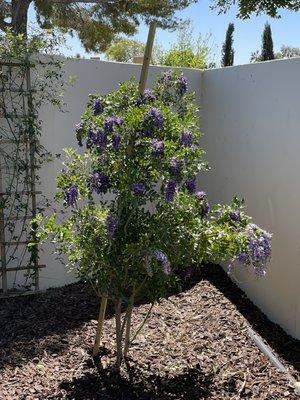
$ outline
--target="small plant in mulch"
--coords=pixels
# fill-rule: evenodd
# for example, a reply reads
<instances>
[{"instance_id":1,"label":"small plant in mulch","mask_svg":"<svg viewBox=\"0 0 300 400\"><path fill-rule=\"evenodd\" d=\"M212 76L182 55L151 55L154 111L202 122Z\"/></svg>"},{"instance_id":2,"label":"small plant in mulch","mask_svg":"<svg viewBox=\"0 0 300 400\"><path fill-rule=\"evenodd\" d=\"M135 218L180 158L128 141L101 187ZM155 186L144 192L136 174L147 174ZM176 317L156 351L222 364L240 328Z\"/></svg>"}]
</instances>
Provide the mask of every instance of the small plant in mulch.
<instances>
[{"instance_id":1,"label":"small plant in mulch","mask_svg":"<svg viewBox=\"0 0 300 400\"><path fill-rule=\"evenodd\" d=\"M152 89L148 89L141 95L134 80L122 83L117 91L104 95L91 95L88 105L75 131L80 150L68 149L64 168L57 178L58 191L57 198L63 201L68 211L51 216L41 224L39 237L42 241L50 235L56 243L60 252L67 254L70 265L79 277L90 283L101 300L99 320L94 349L94 356L98 353L107 300L111 301L115 308L116 328L117 368L127 356L131 344L143 326L145 321L138 327L131 327L132 310L135 299L142 296L152 305L167 294L171 288L180 285L178 276L189 275L191 266L221 260L231 261L230 268L236 263L242 263L252 268L257 275L263 275L270 256L270 235L252 223L243 210L243 202L235 197L230 205L210 205L207 195L199 186L197 179L198 173L208 168L200 142L201 137L197 107L194 100L194 95L188 91L188 82L184 76L173 71L167 71L159 78ZM125 306L126 310L122 319L121 311Z\"/></svg>"}]
</instances>

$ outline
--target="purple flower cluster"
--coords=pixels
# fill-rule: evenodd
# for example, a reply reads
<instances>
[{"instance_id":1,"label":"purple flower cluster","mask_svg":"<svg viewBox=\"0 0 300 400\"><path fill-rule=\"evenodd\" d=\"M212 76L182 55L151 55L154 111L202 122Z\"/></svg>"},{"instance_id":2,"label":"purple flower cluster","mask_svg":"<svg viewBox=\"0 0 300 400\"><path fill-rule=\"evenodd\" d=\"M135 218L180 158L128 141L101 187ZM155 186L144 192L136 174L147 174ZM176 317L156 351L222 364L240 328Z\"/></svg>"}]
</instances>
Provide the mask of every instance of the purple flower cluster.
<instances>
[{"instance_id":1,"label":"purple flower cluster","mask_svg":"<svg viewBox=\"0 0 300 400\"><path fill-rule=\"evenodd\" d=\"M96 133L97 137L97 143L96 143L99 148L99 149L104 150L106 148L107 142L107 134L105 132L101 131L97 131Z\"/></svg>"},{"instance_id":2,"label":"purple flower cluster","mask_svg":"<svg viewBox=\"0 0 300 400\"><path fill-rule=\"evenodd\" d=\"M232 221L239 222L241 221L241 218L240 211L236 210L234 210L230 212L229 216Z\"/></svg>"},{"instance_id":3,"label":"purple flower cluster","mask_svg":"<svg viewBox=\"0 0 300 400\"><path fill-rule=\"evenodd\" d=\"M168 70L166 71L162 74L162 75L160 79L160 81L164 83L165 82L171 81L173 77L173 73L172 70Z\"/></svg>"},{"instance_id":4,"label":"purple flower cluster","mask_svg":"<svg viewBox=\"0 0 300 400\"><path fill-rule=\"evenodd\" d=\"M164 151L164 143L165 142L154 139L152 143L152 153L154 156L158 156L162 154Z\"/></svg>"},{"instance_id":5,"label":"purple flower cluster","mask_svg":"<svg viewBox=\"0 0 300 400\"><path fill-rule=\"evenodd\" d=\"M197 191L199 192L196 192L195 196L196 194L196 196L199 200L203 200L206 196L206 192L202 191Z\"/></svg>"},{"instance_id":6,"label":"purple flower cluster","mask_svg":"<svg viewBox=\"0 0 300 400\"><path fill-rule=\"evenodd\" d=\"M248 242L247 249L243 252L237 255L236 260L243 264L247 266L253 266L255 273L259 276L264 276L266 273L266 267L271 257L271 235L267 232L261 229L255 224L248 224L246 228L246 234L248 238ZM231 269L235 260L229 265Z\"/></svg>"},{"instance_id":7,"label":"purple flower cluster","mask_svg":"<svg viewBox=\"0 0 300 400\"><path fill-rule=\"evenodd\" d=\"M108 236L109 240L113 240L115 239L118 226L119 222L118 217L112 214L109 214L106 219L106 224Z\"/></svg>"},{"instance_id":8,"label":"purple flower cluster","mask_svg":"<svg viewBox=\"0 0 300 400\"><path fill-rule=\"evenodd\" d=\"M164 121L164 118L161 112L156 108L152 107L148 112L147 117L151 122L153 126L157 129L162 129Z\"/></svg>"},{"instance_id":9,"label":"purple flower cluster","mask_svg":"<svg viewBox=\"0 0 300 400\"><path fill-rule=\"evenodd\" d=\"M211 208L209 203L206 199L206 201L204 201L202 208L202 213L203 217L207 217L209 213Z\"/></svg>"},{"instance_id":10,"label":"purple flower cluster","mask_svg":"<svg viewBox=\"0 0 300 400\"><path fill-rule=\"evenodd\" d=\"M170 203L171 202L173 201L175 195L176 189L176 181L171 179L171 180L168 181L166 189L166 193L165 198L166 196L166 201Z\"/></svg>"},{"instance_id":11,"label":"purple flower cluster","mask_svg":"<svg viewBox=\"0 0 300 400\"><path fill-rule=\"evenodd\" d=\"M146 192L146 188L144 184L139 182L137 183L132 184L132 189L134 193L134 194L139 195L144 195Z\"/></svg>"},{"instance_id":12,"label":"purple flower cluster","mask_svg":"<svg viewBox=\"0 0 300 400\"><path fill-rule=\"evenodd\" d=\"M191 132L183 132L180 137L180 144L184 147L192 147L193 136Z\"/></svg>"},{"instance_id":13,"label":"purple flower cluster","mask_svg":"<svg viewBox=\"0 0 300 400\"><path fill-rule=\"evenodd\" d=\"M120 126L122 125L124 121L123 120L122 118L115 116L111 116L113 117L107 117L104 122L104 130L107 134L108 133L112 132L115 126L119 127Z\"/></svg>"},{"instance_id":14,"label":"purple flower cluster","mask_svg":"<svg viewBox=\"0 0 300 400\"><path fill-rule=\"evenodd\" d=\"M69 206L73 206L76 204L78 197L78 189L76 185L71 185L70 187L65 190L65 200L67 205Z\"/></svg>"},{"instance_id":15,"label":"purple flower cluster","mask_svg":"<svg viewBox=\"0 0 300 400\"><path fill-rule=\"evenodd\" d=\"M195 195L197 199L202 201L202 217L207 217L210 211L210 205L206 197L207 195L205 191L199 191L195 193Z\"/></svg>"},{"instance_id":16,"label":"purple flower cluster","mask_svg":"<svg viewBox=\"0 0 300 400\"><path fill-rule=\"evenodd\" d=\"M83 121L81 121L81 122L75 125L76 136L77 140L79 146L82 147L83 145L82 140L82 136L84 125Z\"/></svg>"},{"instance_id":17,"label":"purple flower cluster","mask_svg":"<svg viewBox=\"0 0 300 400\"><path fill-rule=\"evenodd\" d=\"M180 94L183 95L187 92L188 88L188 83L187 78L182 74L184 73L181 73L178 79L179 89Z\"/></svg>"},{"instance_id":18,"label":"purple flower cluster","mask_svg":"<svg viewBox=\"0 0 300 400\"><path fill-rule=\"evenodd\" d=\"M156 97L154 91L150 89L145 89L145 90L141 98L138 99L136 103L138 106L142 104L144 104L148 102L152 102L156 100Z\"/></svg>"},{"instance_id":19,"label":"purple flower cluster","mask_svg":"<svg viewBox=\"0 0 300 400\"><path fill-rule=\"evenodd\" d=\"M90 128L88 135L91 143L97 146L99 149L103 150L106 148L107 142L107 135L105 132L98 130L95 132L91 129Z\"/></svg>"},{"instance_id":20,"label":"purple flower cluster","mask_svg":"<svg viewBox=\"0 0 300 400\"><path fill-rule=\"evenodd\" d=\"M112 143L113 147L117 152L120 148L121 143L121 139L122 139L120 134L115 133L112 137Z\"/></svg>"},{"instance_id":21,"label":"purple flower cluster","mask_svg":"<svg viewBox=\"0 0 300 400\"><path fill-rule=\"evenodd\" d=\"M170 169L172 174L176 174L180 173L182 165L182 162L179 161L175 158L171 158L170 163Z\"/></svg>"},{"instance_id":22,"label":"purple flower cluster","mask_svg":"<svg viewBox=\"0 0 300 400\"><path fill-rule=\"evenodd\" d=\"M103 112L104 108L103 104L100 98L99 98L97 99L96 99L93 105L93 112L95 116L97 116L101 114Z\"/></svg>"},{"instance_id":23,"label":"purple flower cluster","mask_svg":"<svg viewBox=\"0 0 300 400\"><path fill-rule=\"evenodd\" d=\"M196 180L197 179L193 178L188 180L185 182L186 189L187 188L189 194L194 194L196 191Z\"/></svg>"},{"instance_id":24,"label":"purple flower cluster","mask_svg":"<svg viewBox=\"0 0 300 400\"><path fill-rule=\"evenodd\" d=\"M90 179L91 179L90 183L90 187L92 191L94 191L99 194L102 193L106 193L110 186L110 182L109 177L104 173L96 170L91 174Z\"/></svg>"},{"instance_id":25,"label":"purple flower cluster","mask_svg":"<svg viewBox=\"0 0 300 400\"><path fill-rule=\"evenodd\" d=\"M153 254L153 256L161 266L163 271L166 275L169 275L171 271L171 266L168 258L166 254L160 250L154 250L152 254Z\"/></svg>"}]
</instances>

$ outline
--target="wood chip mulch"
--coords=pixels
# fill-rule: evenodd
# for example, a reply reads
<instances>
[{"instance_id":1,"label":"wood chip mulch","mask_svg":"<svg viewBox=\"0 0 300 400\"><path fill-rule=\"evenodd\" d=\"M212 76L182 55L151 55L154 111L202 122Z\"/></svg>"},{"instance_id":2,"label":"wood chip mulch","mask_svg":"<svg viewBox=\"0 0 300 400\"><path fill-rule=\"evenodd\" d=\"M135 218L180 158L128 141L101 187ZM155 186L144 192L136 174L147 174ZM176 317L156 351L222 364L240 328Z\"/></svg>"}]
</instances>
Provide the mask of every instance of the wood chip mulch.
<instances>
[{"instance_id":1,"label":"wood chip mulch","mask_svg":"<svg viewBox=\"0 0 300 400\"><path fill-rule=\"evenodd\" d=\"M300 344L267 319L228 278L220 267L209 266L201 268L201 274L194 277L194 282L180 294L173 295L154 307L152 315L132 347L129 360L118 375L112 368L114 353L114 317L112 309L108 310L101 357L93 361L91 354L98 312L98 300L87 286L80 283L28 297L2 300L0 304L0 400L35 400L57 399L112 400L163 400L184 399L188 400L211 399L255 399L259 400L284 399L299 399L284 374L275 369L249 338L248 327L252 326L270 345L295 378L300 380ZM149 305L142 304L135 307L133 318L135 326L140 323L147 312Z\"/></svg>"}]
</instances>

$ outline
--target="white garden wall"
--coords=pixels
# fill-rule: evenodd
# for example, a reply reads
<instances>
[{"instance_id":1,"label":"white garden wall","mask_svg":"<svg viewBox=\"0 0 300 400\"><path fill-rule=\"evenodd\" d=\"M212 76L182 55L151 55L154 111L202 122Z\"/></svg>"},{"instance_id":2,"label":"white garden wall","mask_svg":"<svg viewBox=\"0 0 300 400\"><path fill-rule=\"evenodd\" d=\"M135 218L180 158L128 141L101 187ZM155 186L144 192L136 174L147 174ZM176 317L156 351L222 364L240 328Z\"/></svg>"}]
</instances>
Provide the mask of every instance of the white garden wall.
<instances>
[{"instance_id":1,"label":"white garden wall","mask_svg":"<svg viewBox=\"0 0 300 400\"><path fill-rule=\"evenodd\" d=\"M300 338L300 178L299 170L300 164L300 82L299 77L300 59L293 59L241 66L204 72L202 84L203 128L205 135L203 145L207 152L207 157L212 166L212 171L203 178L203 184L208 190L213 201L229 202L234 193L246 198L247 210L258 224L274 233L273 246L273 257L267 277L262 280L255 280L242 270L237 273L237 279L250 298L274 321L295 337Z\"/></svg>"},{"instance_id":2,"label":"white garden wall","mask_svg":"<svg viewBox=\"0 0 300 400\"><path fill-rule=\"evenodd\" d=\"M241 286L255 303L273 320L277 322L293 336L300 338L300 214L298 210L300 202L299 152L300 148L300 83L299 79L300 59L294 59L201 72L196 70L185 70L191 89L196 91L197 100L202 107L203 127L204 134L203 145L207 152L207 158L212 166L211 172L199 176L199 186L207 190L212 201L229 202L234 193L247 199L248 213L254 217L255 222L274 233L273 250L273 258L268 275L264 280L258 281L243 271L237 271L236 276ZM76 83L67 89L65 96L66 112L62 113L49 107L41 111L41 118L44 123L42 142L48 150L54 154L62 153L64 147L77 147L74 132L74 125L79 121L90 92L106 92L116 89L119 82L127 79L133 75L138 78L141 66L137 65L75 59L65 61L66 76L77 75ZM63 285L75 279L72 275L67 275L64 267L54 256L52 247L44 246L41 256L41 263L45 263L48 267L41 271L41 289ZM61 169L61 161L57 159L42 170L43 192L49 198L53 198L55 191L55 178L57 171ZM149 85L162 68L153 66L150 71Z\"/></svg>"}]
</instances>

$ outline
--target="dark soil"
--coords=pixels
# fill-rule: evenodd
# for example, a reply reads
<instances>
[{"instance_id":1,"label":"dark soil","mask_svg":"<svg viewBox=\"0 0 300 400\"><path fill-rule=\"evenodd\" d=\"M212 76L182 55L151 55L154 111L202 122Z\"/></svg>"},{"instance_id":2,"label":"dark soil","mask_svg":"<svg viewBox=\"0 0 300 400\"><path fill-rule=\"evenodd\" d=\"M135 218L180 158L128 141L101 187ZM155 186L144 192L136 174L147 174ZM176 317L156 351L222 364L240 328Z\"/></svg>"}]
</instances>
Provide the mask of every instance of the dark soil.
<instances>
[{"instance_id":1,"label":"dark soil","mask_svg":"<svg viewBox=\"0 0 300 400\"><path fill-rule=\"evenodd\" d=\"M112 368L114 356L114 317L112 309L108 310L101 356L95 361L91 356L99 304L92 291L83 284L76 284L29 297L11 299L0 302L0 400L16 399L20 400L73 399L134 400L183 399L188 400L211 399L255 399L259 400L284 399L299 399L285 376L274 368L267 359L257 348L248 335L248 326L252 326L270 345L295 377L299 379L300 363L300 344L267 319L228 278L221 268L210 266L201 269L201 275L194 278L194 284L178 295L174 295L155 306L151 317L131 349L130 358L119 375ZM133 321L135 326L141 322L150 305L143 304L135 307Z\"/></svg>"}]
</instances>

